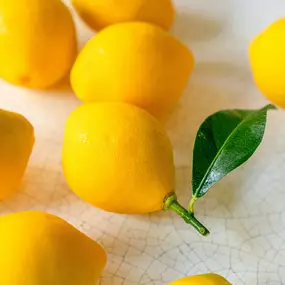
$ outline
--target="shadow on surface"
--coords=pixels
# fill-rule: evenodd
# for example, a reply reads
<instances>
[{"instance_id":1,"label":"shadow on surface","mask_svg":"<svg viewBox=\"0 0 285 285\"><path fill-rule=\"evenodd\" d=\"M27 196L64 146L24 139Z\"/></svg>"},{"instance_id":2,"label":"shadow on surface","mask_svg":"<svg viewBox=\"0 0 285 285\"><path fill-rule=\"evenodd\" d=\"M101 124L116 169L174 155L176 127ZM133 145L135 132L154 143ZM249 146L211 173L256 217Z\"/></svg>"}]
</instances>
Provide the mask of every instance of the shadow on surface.
<instances>
[{"instance_id":1,"label":"shadow on surface","mask_svg":"<svg viewBox=\"0 0 285 285\"><path fill-rule=\"evenodd\" d=\"M192 161L192 150L197 131L199 127L206 118L213 113L223 109L244 108L249 108L254 107L254 103L252 99L248 94L249 78L248 71L231 63L225 62L202 62L197 64L193 75L186 89L180 102L171 116L170 120L166 123L166 127L169 132L176 154L178 162L178 166L189 165L189 161ZM179 163L179 160L185 159L185 153L189 153L189 157L187 161Z\"/></svg>"},{"instance_id":2,"label":"shadow on surface","mask_svg":"<svg viewBox=\"0 0 285 285\"><path fill-rule=\"evenodd\" d=\"M211 19L202 15L192 14L179 10L177 12L175 21L173 26L171 30L171 33L181 40L184 41L206 41L210 39L217 37L221 32L224 25L220 20L216 19Z\"/></svg>"},{"instance_id":3,"label":"shadow on surface","mask_svg":"<svg viewBox=\"0 0 285 285\"><path fill-rule=\"evenodd\" d=\"M68 74L53 86L47 89L46 90L48 96L53 96L59 93L62 95L71 96L72 96L72 89L70 83L70 72L68 72Z\"/></svg>"}]
</instances>

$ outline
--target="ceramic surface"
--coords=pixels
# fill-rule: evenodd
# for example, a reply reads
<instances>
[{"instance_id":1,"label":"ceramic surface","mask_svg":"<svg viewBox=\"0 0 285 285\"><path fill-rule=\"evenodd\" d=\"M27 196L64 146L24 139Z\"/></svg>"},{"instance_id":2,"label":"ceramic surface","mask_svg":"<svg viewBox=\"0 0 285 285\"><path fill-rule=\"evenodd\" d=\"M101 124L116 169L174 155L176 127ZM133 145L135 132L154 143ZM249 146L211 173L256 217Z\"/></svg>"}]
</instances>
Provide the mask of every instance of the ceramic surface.
<instances>
[{"instance_id":1,"label":"ceramic surface","mask_svg":"<svg viewBox=\"0 0 285 285\"><path fill-rule=\"evenodd\" d=\"M47 91L38 91L19 88L0 82L0 108L21 112L34 124L37 139L33 155L31 159L22 190L11 198L0 203L0 214L16 211L32 209L48 211L66 219L91 237L98 240L107 250L109 257L109 263L100 282L107 285L119 285L146 284L165 285L179 277L212 271L224 276L235 285L285 285L285 111L270 111L264 142L250 161L217 184L196 206L197 216L211 229L211 235L206 238L200 236L178 217L169 213L160 213L143 216L127 216L107 213L94 208L81 201L70 192L63 177L61 167L61 146L65 120L68 115L79 103L66 84L59 88ZM193 142L199 125L207 116L220 109L237 108L259 108L267 103L252 82L247 56L247 50L250 40L270 23L281 16L285 16L285 2L281 0L176 0L177 19L171 32L192 48L197 61L196 68L182 99L166 126L174 146L177 171L177 191L180 200L186 205L191 195L191 166ZM77 17L78 31L81 47L93 34Z\"/></svg>"}]
</instances>

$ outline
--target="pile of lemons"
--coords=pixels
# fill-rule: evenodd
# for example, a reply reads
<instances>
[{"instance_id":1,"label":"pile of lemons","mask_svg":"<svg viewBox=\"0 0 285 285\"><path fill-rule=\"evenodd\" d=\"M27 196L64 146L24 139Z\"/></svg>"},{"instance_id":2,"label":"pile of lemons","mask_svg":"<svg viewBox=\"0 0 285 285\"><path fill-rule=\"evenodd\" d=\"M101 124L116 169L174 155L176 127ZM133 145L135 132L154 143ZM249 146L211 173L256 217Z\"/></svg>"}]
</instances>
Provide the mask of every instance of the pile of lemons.
<instances>
[{"instance_id":1,"label":"pile of lemons","mask_svg":"<svg viewBox=\"0 0 285 285\"><path fill-rule=\"evenodd\" d=\"M20 0L14 1L0 0L0 78L13 84L31 88L49 88L70 74L70 82L74 92L84 103L67 118L62 155L64 173L70 187L80 198L97 207L112 212L130 214L140 214L163 210L165 199L174 193L175 170L171 143L161 123L173 109L179 100L188 82L194 67L194 58L191 50L168 32L174 20L175 12L171 0L73 0L74 8L85 22L98 33L86 45L78 55L76 30L70 10L59 0ZM77 285L91 285L98 279L106 263L106 254L99 245L59 218L42 212L25 212L0 217L0 284L15 285L23 284L40 285L62 284ZM0 110L0 176L1 180L0 199L4 199L16 191L19 187L34 144L34 131L32 125L21 115ZM254 77L260 90L275 103L285 108L285 76L283 71L285 67L285 20L280 20L254 40L250 48L250 56ZM223 278L213 273L181 279L174 284L181 285L225 285L230 284Z\"/></svg>"},{"instance_id":2,"label":"pile of lemons","mask_svg":"<svg viewBox=\"0 0 285 285\"><path fill-rule=\"evenodd\" d=\"M99 33L90 40L77 57L77 40L74 22L71 14L67 7L59 0L18 0L17 5L12 1L2 1L0 3L1 26L0 37L0 77L5 80L18 85L34 88L47 88L55 84L68 74L71 68L71 84L76 95L84 102L114 101L130 103L146 109L155 116L163 117L174 107L181 95L187 83L194 66L193 56L188 47L165 31L172 25L174 18L174 9L170 0L100 1L90 1L74 0L74 6L85 21Z\"/></svg>"}]
</instances>

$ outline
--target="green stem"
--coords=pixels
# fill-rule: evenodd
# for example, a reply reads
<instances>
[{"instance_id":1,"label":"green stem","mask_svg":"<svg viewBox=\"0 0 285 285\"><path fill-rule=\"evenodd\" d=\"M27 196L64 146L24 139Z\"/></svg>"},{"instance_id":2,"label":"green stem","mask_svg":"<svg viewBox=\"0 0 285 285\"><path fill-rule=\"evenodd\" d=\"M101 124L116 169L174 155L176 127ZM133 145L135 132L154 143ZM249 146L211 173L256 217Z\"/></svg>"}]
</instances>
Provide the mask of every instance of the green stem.
<instances>
[{"instance_id":1,"label":"green stem","mask_svg":"<svg viewBox=\"0 0 285 285\"><path fill-rule=\"evenodd\" d=\"M183 206L178 203L176 195L173 193L166 197L166 198L164 202L164 209L167 210L171 210L178 214L179 216L183 218L186 223L192 225L201 235L206 236L210 234L209 230L195 218L194 213L191 213L186 210Z\"/></svg>"},{"instance_id":2,"label":"green stem","mask_svg":"<svg viewBox=\"0 0 285 285\"><path fill-rule=\"evenodd\" d=\"M189 209L190 213L193 213L194 215L194 205L197 200L197 197L193 196L192 197L189 205Z\"/></svg>"}]
</instances>

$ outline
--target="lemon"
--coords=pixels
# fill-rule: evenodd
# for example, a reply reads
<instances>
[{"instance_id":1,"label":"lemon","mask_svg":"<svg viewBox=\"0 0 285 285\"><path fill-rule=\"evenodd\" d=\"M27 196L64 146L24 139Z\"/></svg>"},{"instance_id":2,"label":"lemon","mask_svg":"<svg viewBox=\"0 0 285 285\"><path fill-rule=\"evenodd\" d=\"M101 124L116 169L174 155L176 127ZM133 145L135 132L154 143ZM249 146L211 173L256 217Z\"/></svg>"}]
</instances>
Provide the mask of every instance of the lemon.
<instances>
[{"instance_id":1,"label":"lemon","mask_svg":"<svg viewBox=\"0 0 285 285\"><path fill-rule=\"evenodd\" d=\"M71 84L76 95L84 102L98 102L102 101L123 102L133 104L145 109L155 116L164 119L177 103L181 96L188 82L189 78L194 66L194 59L190 49L172 36L157 26L146 23L137 23L128 23L118 24L108 27L102 31L90 41L87 44L80 54L76 61L71 73Z\"/></svg>"},{"instance_id":2,"label":"lemon","mask_svg":"<svg viewBox=\"0 0 285 285\"><path fill-rule=\"evenodd\" d=\"M203 235L207 236L210 232L193 215L180 205L175 194L175 170L172 146L166 132L158 120L141 108L125 103L103 102L105 103L85 103L72 112L66 121L62 154L63 172L70 187L78 197L91 204L106 211L127 214L144 214L164 210L172 210Z\"/></svg>"},{"instance_id":3,"label":"lemon","mask_svg":"<svg viewBox=\"0 0 285 285\"><path fill-rule=\"evenodd\" d=\"M95 284L99 277L106 263L106 255L103 249L95 242L63 220L55 216L46 213L33 211L11 214L0 217L0 249L1 253L0 258L0 284L15 285L25 284L26 285L87 285Z\"/></svg>"},{"instance_id":4,"label":"lemon","mask_svg":"<svg viewBox=\"0 0 285 285\"><path fill-rule=\"evenodd\" d=\"M119 0L121 1L113 0L72 0L74 6L84 21L92 28L96 30L99 30L111 25L118 23L125 22L141 21L156 24L166 29L170 28L174 20L175 14L174 8L171 0Z\"/></svg>"},{"instance_id":5,"label":"lemon","mask_svg":"<svg viewBox=\"0 0 285 285\"><path fill-rule=\"evenodd\" d=\"M285 108L285 52L284 54L285 46L285 18L284 18L277 21L271 25L251 42L249 54L253 75L256 83L261 92L272 102L281 107Z\"/></svg>"},{"instance_id":6,"label":"lemon","mask_svg":"<svg viewBox=\"0 0 285 285\"><path fill-rule=\"evenodd\" d=\"M171 144L165 131L159 122L147 112L135 106L124 103L89 103L81 106L71 113L66 122L63 147L63 167L65 176L70 187L80 198L101 209L112 212L132 214L142 214L162 210L165 197L174 190L174 166L172 148Z\"/></svg>"},{"instance_id":7,"label":"lemon","mask_svg":"<svg viewBox=\"0 0 285 285\"><path fill-rule=\"evenodd\" d=\"M188 277L183 278L171 283L170 285L231 285L228 281L219 275L211 273L207 274L206 274Z\"/></svg>"},{"instance_id":8,"label":"lemon","mask_svg":"<svg viewBox=\"0 0 285 285\"><path fill-rule=\"evenodd\" d=\"M14 1L0 0L0 78L17 85L34 88L44 88L49 87L57 82L67 74L71 68L76 55L76 37L74 24L70 13L67 7L59 0L20 0Z\"/></svg>"},{"instance_id":9,"label":"lemon","mask_svg":"<svg viewBox=\"0 0 285 285\"><path fill-rule=\"evenodd\" d=\"M22 116L18 114L2 110L0 110L0 200L3 199L12 194L20 188L22 179L30 156L33 148L34 140L34 133L33 126Z\"/></svg>"}]
</instances>

